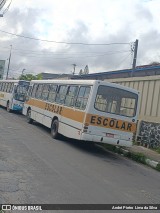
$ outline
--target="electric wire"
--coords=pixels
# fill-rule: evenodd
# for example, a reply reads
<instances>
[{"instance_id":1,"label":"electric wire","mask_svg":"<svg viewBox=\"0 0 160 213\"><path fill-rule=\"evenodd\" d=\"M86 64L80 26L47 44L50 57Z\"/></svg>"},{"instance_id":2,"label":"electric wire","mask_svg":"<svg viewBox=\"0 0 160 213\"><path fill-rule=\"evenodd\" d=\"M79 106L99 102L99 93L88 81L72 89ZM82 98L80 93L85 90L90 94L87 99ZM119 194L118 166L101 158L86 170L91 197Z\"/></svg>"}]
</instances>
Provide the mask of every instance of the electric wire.
<instances>
[{"instance_id":1,"label":"electric wire","mask_svg":"<svg viewBox=\"0 0 160 213\"><path fill-rule=\"evenodd\" d=\"M112 45L120 45L129 44L130 46L130 43L117 43L119 42L115 43L98 43L100 44L96 43L89 43L73 42L59 41L49 40L36 38L23 35L19 35L19 34L12 33L2 30L0 30L0 32L14 36L15 36L28 39L40 41L45 42L47 42L61 44L77 45L98 45L103 46L107 45L105 46Z\"/></svg>"},{"instance_id":2,"label":"electric wire","mask_svg":"<svg viewBox=\"0 0 160 213\"><path fill-rule=\"evenodd\" d=\"M119 67L123 62L127 60L130 55L131 57L131 53L128 53L130 54L126 54L128 55L124 57L126 58L122 58L124 59L119 63L117 67Z\"/></svg>"},{"instance_id":3,"label":"electric wire","mask_svg":"<svg viewBox=\"0 0 160 213\"><path fill-rule=\"evenodd\" d=\"M10 6L12 2L12 0L11 0L9 4L5 10L3 11L3 15L8 11Z\"/></svg>"},{"instance_id":4,"label":"electric wire","mask_svg":"<svg viewBox=\"0 0 160 213\"><path fill-rule=\"evenodd\" d=\"M108 51L107 52L105 51L106 52L98 51L78 52L58 52L46 51L43 52L43 50L36 51L24 49L12 48L13 53L14 52L18 52L18 51L22 53L28 54L43 55L43 56L46 55L65 55L65 54L69 55L73 55L77 54L75 55L84 54L88 54L103 53L112 53L114 52L119 53L126 52L129 50L124 50ZM7 47L0 46L3 49L7 49L7 50L11 48Z\"/></svg>"}]
</instances>

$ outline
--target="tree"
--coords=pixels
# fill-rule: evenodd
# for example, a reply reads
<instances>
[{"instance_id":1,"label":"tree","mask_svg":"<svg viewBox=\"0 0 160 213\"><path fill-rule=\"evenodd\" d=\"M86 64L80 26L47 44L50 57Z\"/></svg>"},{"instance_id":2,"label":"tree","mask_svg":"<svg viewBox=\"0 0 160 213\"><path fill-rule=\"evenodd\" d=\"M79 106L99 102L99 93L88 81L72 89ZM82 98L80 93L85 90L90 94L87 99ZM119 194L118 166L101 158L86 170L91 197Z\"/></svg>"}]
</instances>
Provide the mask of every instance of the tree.
<instances>
[{"instance_id":1,"label":"tree","mask_svg":"<svg viewBox=\"0 0 160 213\"><path fill-rule=\"evenodd\" d=\"M160 62L154 61L148 64L149 65L154 65L152 66L160 65Z\"/></svg>"},{"instance_id":2,"label":"tree","mask_svg":"<svg viewBox=\"0 0 160 213\"><path fill-rule=\"evenodd\" d=\"M84 70L84 74L89 74L89 70L88 65L86 65Z\"/></svg>"},{"instance_id":3,"label":"tree","mask_svg":"<svg viewBox=\"0 0 160 213\"><path fill-rule=\"evenodd\" d=\"M84 72L82 69L79 71L79 75L89 74L89 68L87 64L84 69Z\"/></svg>"},{"instance_id":4,"label":"tree","mask_svg":"<svg viewBox=\"0 0 160 213\"><path fill-rule=\"evenodd\" d=\"M79 75L82 75L83 74L83 70L82 69L79 71Z\"/></svg>"},{"instance_id":5,"label":"tree","mask_svg":"<svg viewBox=\"0 0 160 213\"><path fill-rule=\"evenodd\" d=\"M34 80L41 80L42 78L41 72L40 74L35 75L31 74L21 75L19 78L19 80L25 80L29 81Z\"/></svg>"},{"instance_id":6,"label":"tree","mask_svg":"<svg viewBox=\"0 0 160 213\"><path fill-rule=\"evenodd\" d=\"M36 75L36 80L42 80L42 74L40 73Z\"/></svg>"}]
</instances>

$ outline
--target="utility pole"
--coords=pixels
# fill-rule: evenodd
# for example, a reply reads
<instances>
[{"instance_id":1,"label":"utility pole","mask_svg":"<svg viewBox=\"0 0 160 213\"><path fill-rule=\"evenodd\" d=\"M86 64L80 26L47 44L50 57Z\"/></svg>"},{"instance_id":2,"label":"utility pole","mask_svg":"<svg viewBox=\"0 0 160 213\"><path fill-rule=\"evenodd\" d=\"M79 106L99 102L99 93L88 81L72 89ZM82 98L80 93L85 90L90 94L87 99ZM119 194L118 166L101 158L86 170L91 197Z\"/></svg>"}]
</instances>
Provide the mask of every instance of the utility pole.
<instances>
[{"instance_id":1,"label":"utility pole","mask_svg":"<svg viewBox=\"0 0 160 213\"><path fill-rule=\"evenodd\" d=\"M133 60L132 68L132 72L131 76L133 76L133 73L136 67L137 56L138 46L138 39L136 39L136 42L135 40L133 49L134 53Z\"/></svg>"},{"instance_id":2,"label":"utility pole","mask_svg":"<svg viewBox=\"0 0 160 213\"><path fill-rule=\"evenodd\" d=\"M8 61L9 59L8 63L8 67L7 70L6 79L8 79L9 70L10 66L11 54L12 49L12 45L10 45L11 49L10 47L10 53Z\"/></svg>"},{"instance_id":3,"label":"utility pole","mask_svg":"<svg viewBox=\"0 0 160 213\"><path fill-rule=\"evenodd\" d=\"M73 66L74 71L73 69L73 76L75 73L75 68L77 65L76 64L72 64Z\"/></svg>"}]
</instances>

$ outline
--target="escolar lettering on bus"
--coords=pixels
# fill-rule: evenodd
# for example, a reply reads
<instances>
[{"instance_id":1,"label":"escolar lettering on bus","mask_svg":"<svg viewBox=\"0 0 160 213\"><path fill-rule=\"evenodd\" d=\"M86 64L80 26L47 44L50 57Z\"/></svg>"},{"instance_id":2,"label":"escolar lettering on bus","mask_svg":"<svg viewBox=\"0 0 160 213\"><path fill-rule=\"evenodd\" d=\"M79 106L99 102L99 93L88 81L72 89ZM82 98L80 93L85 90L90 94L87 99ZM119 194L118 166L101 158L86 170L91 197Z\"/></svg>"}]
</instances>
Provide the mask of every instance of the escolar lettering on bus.
<instances>
[{"instance_id":1,"label":"escolar lettering on bus","mask_svg":"<svg viewBox=\"0 0 160 213\"><path fill-rule=\"evenodd\" d=\"M45 108L45 110L56 113L57 114L61 114L62 112L63 107L62 106L58 106L53 104L46 103Z\"/></svg>"},{"instance_id":2,"label":"escolar lettering on bus","mask_svg":"<svg viewBox=\"0 0 160 213\"><path fill-rule=\"evenodd\" d=\"M90 121L91 124L96 125L100 125L106 127L113 128L121 130L126 130L132 132L132 124L124 121L124 122L119 121L119 120L107 118L94 116L91 116Z\"/></svg>"}]
</instances>

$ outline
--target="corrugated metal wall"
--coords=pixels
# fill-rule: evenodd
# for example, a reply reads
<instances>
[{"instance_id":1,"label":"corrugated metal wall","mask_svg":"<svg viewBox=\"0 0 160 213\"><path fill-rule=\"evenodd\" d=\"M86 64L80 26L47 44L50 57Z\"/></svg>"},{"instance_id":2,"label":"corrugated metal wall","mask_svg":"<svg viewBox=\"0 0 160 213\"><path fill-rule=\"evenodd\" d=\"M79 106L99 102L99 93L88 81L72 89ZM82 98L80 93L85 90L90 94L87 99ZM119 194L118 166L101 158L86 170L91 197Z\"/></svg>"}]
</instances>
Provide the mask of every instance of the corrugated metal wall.
<instances>
[{"instance_id":1,"label":"corrugated metal wall","mask_svg":"<svg viewBox=\"0 0 160 213\"><path fill-rule=\"evenodd\" d=\"M139 120L142 120L151 122L155 122L160 123L160 75L158 76L138 77L131 78L107 79L105 80L108 81L113 82L119 84L136 89L137 90L140 92L140 103Z\"/></svg>"}]
</instances>

